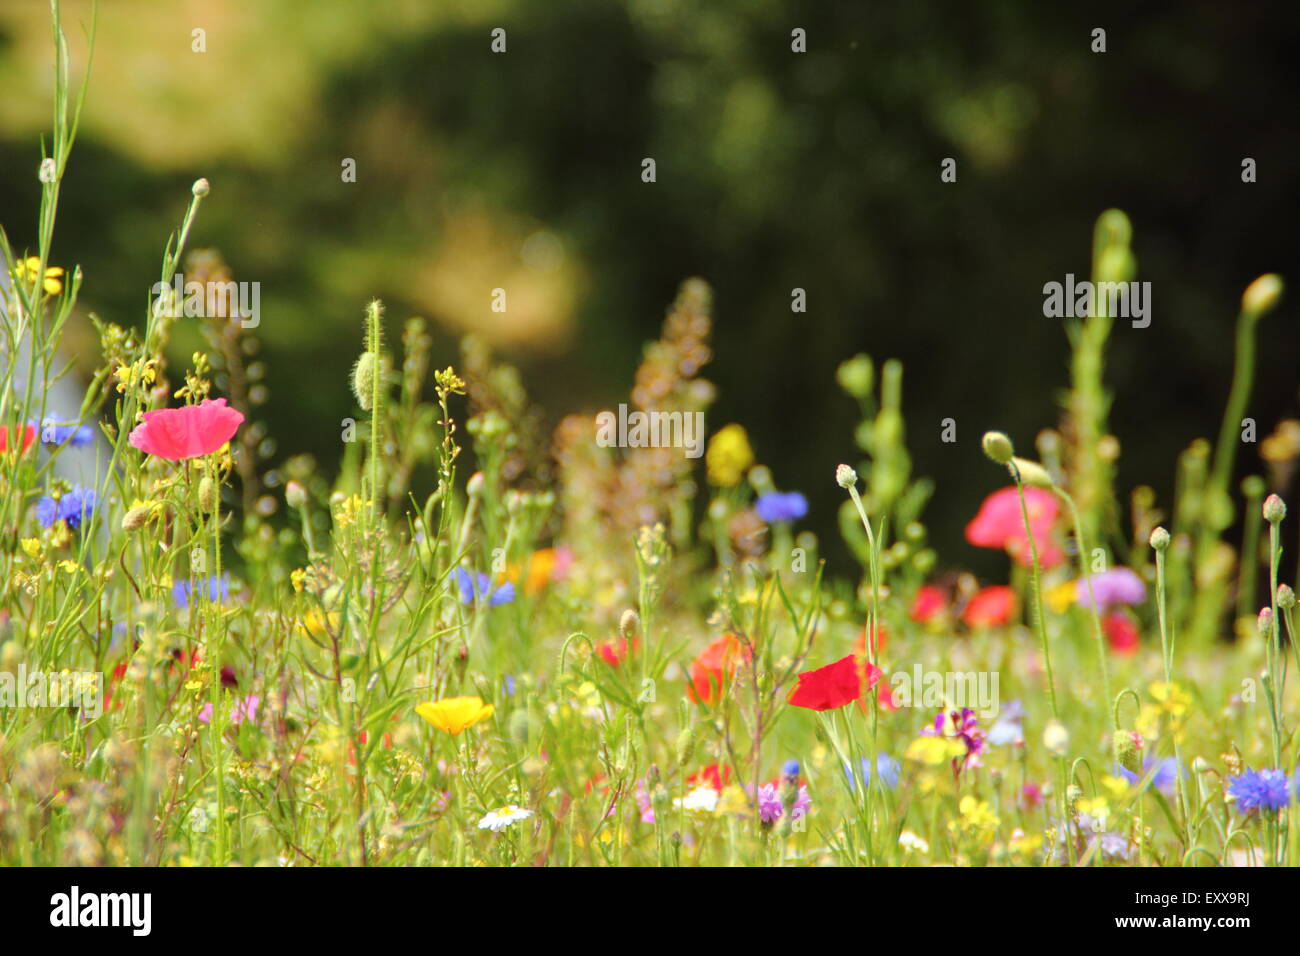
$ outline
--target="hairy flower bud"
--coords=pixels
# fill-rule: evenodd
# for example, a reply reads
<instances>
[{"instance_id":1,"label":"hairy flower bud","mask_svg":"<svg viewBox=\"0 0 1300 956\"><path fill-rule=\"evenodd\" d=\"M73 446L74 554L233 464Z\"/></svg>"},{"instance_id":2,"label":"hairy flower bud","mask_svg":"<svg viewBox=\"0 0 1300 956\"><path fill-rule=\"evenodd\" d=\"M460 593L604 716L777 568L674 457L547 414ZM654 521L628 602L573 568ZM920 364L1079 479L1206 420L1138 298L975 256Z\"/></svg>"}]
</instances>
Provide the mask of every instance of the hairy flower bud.
<instances>
[{"instance_id":1,"label":"hairy flower bud","mask_svg":"<svg viewBox=\"0 0 1300 956\"><path fill-rule=\"evenodd\" d=\"M858 480L858 476L855 470L846 464L838 464L835 475L837 484L846 490L855 486Z\"/></svg>"},{"instance_id":2,"label":"hairy flower bud","mask_svg":"<svg viewBox=\"0 0 1300 956\"><path fill-rule=\"evenodd\" d=\"M373 352L367 351L361 355L353 369L352 380L352 389L359 405L362 410L367 411L371 410L377 365L376 357Z\"/></svg>"},{"instance_id":3,"label":"hairy flower bud","mask_svg":"<svg viewBox=\"0 0 1300 956\"><path fill-rule=\"evenodd\" d=\"M1149 539L1150 545L1155 551L1164 552L1170 547L1171 539L1169 532L1164 528L1158 526L1151 531Z\"/></svg>"},{"instance_id":4,"label":"hairy flower bud","mask_svg":"<svg viewBox=\"0 0 1300 956\"><path fill-rule=\"evenodd\" d=\"M1011 460L1020 476L1020 480L1026 485L1039 488L1050 489L1054 488L1054 483L1049 473L1041 464L1023 458L1012 458Z\"/></svg>"},{"instance_id":5,"label":"hairy flower bud","mask_svg":"<svg viewBox=\"0 0 1300 956\"><path fill-rule=\"evenodd\" d=\"M990 431L985 433L982 439L982 448L987 457L999 464L1008 464L1013 459L1014 449L1012 442L1006 434L998 431Z\"/></svg>"},{"instance_id":6,"label":"hairy flower bud","mask_svg":"<svg viewBox=\"0 0 1300 956\"><path fill-rule=\"evenodd\" d=\"M207 513L211 513L217 508L219 491L215 482L210 476L205 475L199 482L198 491L198 500L201 510Z\"/></svg>"},{"instance_id":7,"label":"hairy flower bud","mask_svg":"<svg viewBox=\"0 0 1300 956\"><path fill-rule=\"evenodd\" d=\"M1272 524L1277 524L1286 518L1286 507L1284 501L1276 494L1271 494L1265 499L1262 509L1264 519Z\"/></svg>"}]
</instances>

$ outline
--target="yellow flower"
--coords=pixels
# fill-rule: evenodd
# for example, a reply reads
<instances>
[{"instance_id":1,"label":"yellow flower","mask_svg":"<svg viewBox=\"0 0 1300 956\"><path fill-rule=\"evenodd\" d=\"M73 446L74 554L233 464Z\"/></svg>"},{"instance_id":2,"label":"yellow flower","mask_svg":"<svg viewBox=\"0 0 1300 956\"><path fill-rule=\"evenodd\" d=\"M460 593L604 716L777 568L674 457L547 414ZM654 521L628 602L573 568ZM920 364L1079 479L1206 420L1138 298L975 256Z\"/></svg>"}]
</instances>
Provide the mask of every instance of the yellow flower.
<instances>
[{"instance_id":1,"label":"yellow flower","mask_svg":"<svg viewBox=\"0 0 1300 956\"><path fill-rule=\"evenodd\" d=\"M342 616L340 611L332 611L325 613L316 608L311 608L303 616L302 622L297 626L298 634L307 635L323 640L338 632Z\"/></svg>"},{"instance_id":2,"label":"yellow flower","mask_svg":"<svg viewBox=\"0 0 1300 956\"><path fill-rule=\"evenodd\" d=\"M1009 841L1009 848L1013 854L1023 857L1029 857L1035 854L1044 842L1041 834L1026 835L1022 830L1018 829L1013 832Z\"/></svg>"},{"instance_id":3,"label":"yellow flower","mask_svg":"<svg viewBox=\"0 0 1300 956\"><path fill-rule=\"evenodd\" d=\"M1152 683L1149 688L1150 695L1160 704L1163 711L1176 718L1184 716L1188 711L1192 702L1190 695L1175 683L1158 681Z\"/></svg>"},{"instance_id":4,"label":"yellow flower","mask_svg":"<svg viewBox=\"0 0 1300 956\"><path fill-rule=\"evenodd\" d=\"M1060 614L1064 613L1077 598L1077 581L1068 581L1059 584L1047 591L1044 597L1050 609L1055 613Z\"/></svg>"},{"instance_id":5,"label":"yellow flower","mask_svg":"<svg viewBox=\"0 0 1300 956\"><path fill-rule=\"evenodd\" d=\"M741 425L732 423L717 432L709 442L706 453L706 462L709 481L716 486L731 487L739 483L745 472L754 462L754 456L745 430Z\"/></svg>"},{"instance_id":6,"label":"yellow flower","mask_svg":"<svg viewBox=\"0 0 1300 956\"><path fill-rule=\"evenodd\" d=\"M932 766L936 766L966 754L966 747L959 739L948 737L924 736L916 739L910 744L905 752L905 758Z\"/></svg>"},{"instance_id":7,"label":"yellow flower","mask_svg":"<svg viewBox=\"0 0 1300 956\"><path fill-rule=\"evenodd\" d=\"M301 593L306 579L307 573L305 568L297 568L292 571L290 576L292 585L295 592Z\"/></svg>"},{"instance_id":8,"label":"yellow flower","mask_svg":"<svg viewBox=\"0 0 1300 956\"><path fill-rule=\"evenodd\" d=\"M1101 783L1104 789L1108 790L1113 796L1118 797L1122 796L1129 788L1129 783L1125 778L1106 775L1101 778Z\"/></svg>"},{"instance_id":9,"label":"yellow flower","mask_svg":"<svg viewBox=\"0 0 1300 956\"><path fill-rule=\"evenodd\" d=\"M40 558L41 550L41 545L39 539L35 538L25 538L21 540L21 547L27 555L34 559Z\"/></svg>"},{"instance_id":10,"label":"yellow flower","mask_svg":"<svg viewBox=\"0 0 1300 956\"><path fill-rule=\"evenodd\" d=\"M968 794L962 798L959 804L959 810L960 816L958 820L949 822L949 828L955 832L963 831L976 833L990 832L998 826L1000 822L999 818L991 811L989 803L985 801L979 801L973 796Z\"/></svg>"},{"instance_id":11,"label":"yellow flower","mask_svg":"<svg viewBox=\"0 0 1300 956\"><path fill-rule=\"evenodd\" d=\"M475 724L492 716L495 706L483 702L480 697L457 697L421 703L416 708L416 713L436 728L454 736L458 735Z\"/></svg>"},{"instance_id":12,"label":"yellow flower","mask_svg":"<svg viewBox=\"0 0 1300 956\"><path fill-rule=\"evenodd\" d=\"M17 260L15 268L15 277L21 282L34 282L40 267L40 258L35 256L31 256L24 259ZM46 268L41 281L43 290L50 295L58 295L63 288L61 279L64 275L64 268L51 266Z\"/></svg>"},{"instance_id":13,"label":"yellow flower","mask_svg":"<svg viewBox=\"0 0 1300 956\"><path fill-rule=\"evenodd\" d=\"M1103 829L1107 826L1110 818L1110 810L1105 796L1098 796L1094 798L1081 798L1075 805L1080 814L1085 814L1094 819L1099 827Z\"/></svg>"}]
</instances>

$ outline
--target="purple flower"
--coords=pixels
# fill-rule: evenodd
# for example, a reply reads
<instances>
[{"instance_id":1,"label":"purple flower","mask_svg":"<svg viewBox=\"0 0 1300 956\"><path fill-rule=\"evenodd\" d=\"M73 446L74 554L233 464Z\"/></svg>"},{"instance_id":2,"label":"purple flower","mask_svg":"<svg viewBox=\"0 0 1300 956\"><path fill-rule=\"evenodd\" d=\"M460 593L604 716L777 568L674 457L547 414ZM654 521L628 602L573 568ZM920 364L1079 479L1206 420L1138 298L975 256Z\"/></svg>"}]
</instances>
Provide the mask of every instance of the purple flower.
<instances>
[{"instance_id":1,"label":"purple flower","mask_svg":"<svg viewBox=\"0 0 1300 956\"><path fill-rule=\"evenodd\" d=\"M515 596L514 582L507 582L494 589L490 588L490 577L484 573L473 574L460 566L454 570L460 598L461 604L471 604L486 596L489 605L493 607L512 602Z\"/></svg>"},{"instance_id":2,"label":"purple flower","mask_svg":"<svg viewBox=\"0 0 1300 956\"><path fill-rule=\"evenodd\" d=\"M1277 811L1289 804L1291 796L1290 791L1291 783L1286 774L1278 769L1265 769L1258 772L1252 769L1246 769L1240 776L1233 778L1229 785L1229 793L1235 798L1237 809L1244 814L1259 809Z\"/></svg>"},{"instance_id":3,"label":"purple flower","mask_svg":"<svg viewBox=\"0 0 1300 956\"><path fill-rule=\"evenodd\" d=\"M804 517L808 512L808 504L806 499L800 492L770 492L760 496L756 503L756 510L760 518L767 523L792 522Z\"/></svg>"},{"instance_id":4,"label":"purple flower","mask_svg":"<svg viewBox=\"0 0 1300 956\"><path fill-rule=\"evenodd\" d=\"M37 503L35 513L38 521L44 527L49 528L57 521L64 520L70 529L76 530L83 521L93 514L96 503L96 495L94 491L77 485L70 491L63 493L60 497L44 496Z\"/></svg>"},{"instance_id":5,"label":"purple flower","mask_svg":"<svg viewBox=\"0 0 1300 956\"><path fill-rule=\"evenodd\" d=\"M955 710L947 714L941 711L936 715L933 726L924 728L920 731L923 736L952 737L959 738L966 747L966 754L952 761L955 776L968 767L975 768L981 766L981 754L987 742L987 734L979 725L975 712L969 708L964 708L959 712ZM947 720L951 718L952 733L945 733Z\"/></svg>"},{"instance_id":6,"label":"purple flower","mask_svg":"<svg viewBox=\"0 0 1300 956\"><path fill-rule=\"evenodd\" d=\"M1089 583L1099 611L1103 613L1115 605L1125 605L1130 606L1142 603L1146 598L1146 586L1139 576L1130 568L1120 567L1081 579L1076 582L1078 605L1084 608L1092 607L1089 597Z\"/></svg>"},{"instance_id":7,"label":"purple flower","mask_svg":"<svg viewBox=\"0 0 1300 956\"><path fill-rule=\"evenodd\" d=\"M758 790L758 804L761 823L765 826L770 826L779 820L784 814L784 806L778 786L774 784L764 784ZM792 810L792 819L799 819L806 814L811 802L806 786L800 786ZM748 789L752 796L752 786Z\"/></svg>"},{"instance_id":8,"label":"purple flower","mask_svg":"<svg viewBox=\"0 0 1300 956\"><path fill-rule=\"evenodd\" d=\"M224 574L219 579L211 575L200 579L184 579L174 582L172 590L174 602L177 608L183 610L188 608L197 590L200 594L206 591L209 602L217 603L230 600L228 575Z\"/></svg>"},{"instance_id":9,"label":"purple flower","mask_svg":"<svg viewBox=\"0 0 1300 956\"><path fill-rule=\"evenodd\" d=\"M1163 793L1168 794L1173 790L1176 780L1179 775L1179 768L1175 757L1167 757L1161 760L1156 765L1152 757L1148 756L1144 761L1142 776L1151 771L1153 766L1157 767L1152 778L1152 785ZM1117 767L1117 773L1128 781L1129 785L1135 785L1141 779L1139 775L1122 767Z\"/></svg>"}]
</instances>

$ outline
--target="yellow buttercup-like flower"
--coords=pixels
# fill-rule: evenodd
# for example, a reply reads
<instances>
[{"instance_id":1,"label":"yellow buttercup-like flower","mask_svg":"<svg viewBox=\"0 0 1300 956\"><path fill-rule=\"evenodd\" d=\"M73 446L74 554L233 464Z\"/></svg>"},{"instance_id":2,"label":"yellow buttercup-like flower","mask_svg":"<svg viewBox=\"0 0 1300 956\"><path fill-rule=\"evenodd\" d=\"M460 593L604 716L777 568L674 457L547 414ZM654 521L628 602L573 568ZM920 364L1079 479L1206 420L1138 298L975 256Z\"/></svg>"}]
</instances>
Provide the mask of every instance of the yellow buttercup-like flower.
<instances>
[{"instance_id":1,"label":"yellow buttercup-like flower","mask_svg":"<svg viewBox=\"0 0 1300 956\"><path fill-rule=\"evenodd\" d=\"M706 453L706 462L709 481L718 487L732 487L739 483L745 472L755 461L745 428L735 423L726 426L717 432L709 442Z\"/></svg>"},{"instance_id":2,"label":"yellow buttercup-like flower","mask_svg":"<svg viewBox=\"0 0 1300 956\"><path fill-rule=\"evenodd\" d=\"M458 735L475 724L492 716L495 708L490 704L485 704L480 697L457 697L421 703L416 708L416 713L436 728L454 736Z\"/></svg>"},{"instance_id":3,"label":"yellow buttercup-like flower","mask_svg":"<svg viewBox=\"0 0 1300 956\"><path fill-rule=\"evenodd\" d=\"M40 257L31 256L16 261L14 273L17 280L22 284L34 283L40 268ZM51 266L46 268L41 279L41 285L45 293L49 295L57 295L63 290L62 279L64 275L64 268Z\"/></svg>"},{"instance_id":4,"label":"yellow buttercup-like flower","mask_svg":"<svg viewBox=\"0 0 1300 956\"><path fill-rule=\"evenodd\" d=\"M1191 696L1177 684L1158 681L1150 684L1149 691L1151 695L1158 703L1163 711L1176 718L1180 718L1186 714L1192 702Z\"/></svg>"},{"instance_id":5,"label":"yellow buttercup-like flower","mask_svg":"<svg viewBox=\"0 0 1300 956\"><path fill-rule=\"evenodd\" d=\"M905 752L906 759L913 760L932 766L937 766L965 754L967 749L961 741L950 737L930 736L923 736L916 739L910 744Z\"/></svg>"}]
</instances>

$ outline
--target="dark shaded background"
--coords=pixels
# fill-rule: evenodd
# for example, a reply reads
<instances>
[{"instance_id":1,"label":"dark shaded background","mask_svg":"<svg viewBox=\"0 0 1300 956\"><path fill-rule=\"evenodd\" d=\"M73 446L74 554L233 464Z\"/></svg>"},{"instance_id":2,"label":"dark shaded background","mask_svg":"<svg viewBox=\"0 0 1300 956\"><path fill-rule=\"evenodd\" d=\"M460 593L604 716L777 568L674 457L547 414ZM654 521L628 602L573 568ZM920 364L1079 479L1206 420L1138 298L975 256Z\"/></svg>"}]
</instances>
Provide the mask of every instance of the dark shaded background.
<instances>
[{"instance_id":1,"label":"dark shaded background","mask_svg":"<svg viewBox=\"0 0 1300 956\"><path fill-rule=\"evenodd\" d=\"M816 529L829 535L841 494L831 481L834 462L854 458L855 405L833 384L836 364L858 351L906 362L904 403L916 472L938 482L927 520L943 560L991 571L1003 562L963 544L960 530L999 475L979 457L979 433L1000 426L1026 449L1039 429L1056 423L1069 354L1060 322L1042 317L1042 284L1088 273L1093 221L1111 205L1132 217L1140 278L1154 284L1151 328L1117 324L1109 347L1113 429L1123 444L1119 488L1152 483L1167 506L1176 455L1192 438L1216 434L1229 384L1232 334L1240 292L1255 275L1274 270L1296 283L1297 132L1295 99L1300 26L1295 4L1185 2L1165 4L949 3L610 2L603 0L446 5L446 16L395 12L386 24L378 5L273 3L102 4L101 39L118 50L95 66L85 128L66 180L54 261L84 266L83 305L116 322L140 322L166 234L178 221L196 175L214 182L191 245L219 247L238 278L262 282L262 352L271 398L263 414L279 444L274 458L309 450L330 468L339 456L338 420L354 412L346 384L367 297L382 296L394 322L421 313L437 327L436 362L454 362L458 334L482 323L550 416L615 406L626 395L643 341L654 336L680 279L698 273L716 287L715 361L706 373L721 390L709 425L741 420L780 485L808 493ZM17 246L34 242L40 126L0 108L0 218ZM1263 435L1298 408L1295 294L1260 326L1264 342L1250 411ZM0 77L29 76L32 10L27 0L0 3ZM258 112L253 100L299 88L277 75L277 60L233 39L253 36L308 61L311 95ZM112 135L141 98L166 101L167 83L190 84L149 145ZM237 91L155 65L189 57L190 27L208 22L205 70L238 70L254 83ZM509 270L538 283L514 330L491 327L489 290ZM563 266L532 277L521 241L539 230L563 251ZM219 117L245 116L232 95L248 98L249 132L231 137ZM16 95L48 99L48 81L38 74ZM340 183L339 161L357 158L358 183ZM507 29L508 53L490 53L489 30ZM958 444L939 442L942 418L958 420ZM942 158L958 159L958 183L939 182ZM809 53L790 52L791 28L807 29ZM791 314L790 292L807 289L809 313ZM1090 53L1090 31L1107 29L1108 52ZM640 161L656 158L658 183L640 182ZM1257 159L1258 183L1240 182L1244 156ZM197 341L178 335L178 362ZM1238 470L1259 469L1251 448Z\"/></svg>"}]
</instances>

